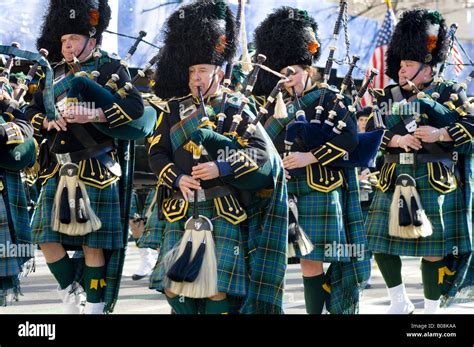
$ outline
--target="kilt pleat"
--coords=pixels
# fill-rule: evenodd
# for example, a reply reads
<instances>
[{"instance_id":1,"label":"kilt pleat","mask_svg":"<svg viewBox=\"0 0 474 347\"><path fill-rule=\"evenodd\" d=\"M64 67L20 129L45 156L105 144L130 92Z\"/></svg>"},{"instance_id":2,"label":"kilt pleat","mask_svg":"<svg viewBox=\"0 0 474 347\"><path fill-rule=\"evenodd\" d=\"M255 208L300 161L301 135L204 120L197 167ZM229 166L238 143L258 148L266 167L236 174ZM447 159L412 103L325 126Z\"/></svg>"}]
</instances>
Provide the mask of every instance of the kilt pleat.
<instances>
[{"instance_id":1,"label":"kilt pleat","mask_svg":"<svg viewBox=\"0 0 474 347\"><path fill-rule=\"evenodd\" d=\"M337 188L327 193L313 190L308 187L305 176L297 176L292 178L288 185L288 190L289 194L296 194L299 218L298 220L300 225L311 241L314 246L314 250L309 254L302 257L298 248L296 251L296 257L309 260L328 262L339 261L349 261L349 257L335 254L329 255L325 253L327 245L339 247L344 247L348 242L346 235L343 217L343 192L341 188Z\"/></svg>"}]
</instances>

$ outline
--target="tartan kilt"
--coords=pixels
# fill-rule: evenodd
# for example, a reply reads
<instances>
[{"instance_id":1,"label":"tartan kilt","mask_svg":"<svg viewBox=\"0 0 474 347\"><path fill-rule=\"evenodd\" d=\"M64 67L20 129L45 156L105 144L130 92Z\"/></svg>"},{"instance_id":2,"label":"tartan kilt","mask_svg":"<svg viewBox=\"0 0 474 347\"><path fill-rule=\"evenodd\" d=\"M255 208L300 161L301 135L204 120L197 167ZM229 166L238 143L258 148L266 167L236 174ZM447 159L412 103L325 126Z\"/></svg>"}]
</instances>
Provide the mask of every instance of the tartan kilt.
<instances>
[{"instance_id":1,"label":"tartan kilt","mask_svg":"<svg viewBox=\"0 0 474 347\"><path fill-rule=\"evenodd\" d=\"M213 201L199 202L199 214L206 216L212 221L214 240L216 247L218 285L218 291L227 294L237 296L246 296L247 277L243 238L240 225L233 225L221 217L217 216ZM163 256L169 252L172 248L179 243L184 232L184 224L192 215L193 203L190 203L185 217L176 222L170 223L167 222L164 231L164 237L158 260L150 279L150 288L164 293L163 279L166 275L162 262Z\"/></svg>"},{"instance_id":2,"label":"tartan kilt","mask_svg":"<svg viewBox=\"0 0 474 347\"><path fill-rule=\"evenodd\" d=\"M374 193L371 193L369 197L369 201L361 201L361 209L363 217L364 225L367 221L368 215L371 203L373 200Z\"/></svg>"},{"instance_id":3,"label":"tartan kilt","mask_svg":"<svg viewBox=\"0 0 474 347\"><path fill-rule=\"evenodd\" d=\"M98 188L85 184L86 189L90 199L91 207L100 220L102 225L101 229L92 232L84 236L69 236L52 230L52 209L57 186L57 179L51 178L42 187L36 208L32 218L32 227L33 241L35 244L48 243L60 243L67 249L76 249L81 246L85 245L92 248L107 249L111 250L123 248L124 244L120 217L121 215L118 185L118 181L115 182L103 189Z\"/></svg>"},{"instance_id":4,"label":"tartan kilt","mask_svg":"<svg viewBox=\"0 0 474 347\"><path fill-rule=\"evenodd\" d=\"M347 263L331 263L326 274L327 283L330 284L331 292L326 303L327 310L332 314L357 314L359 309L359 296L366 282L370 276L371 268L370 259L366 259L362 261L353 260Z\"/></svg>"},{"instance_id":5,"label":"tartan kilt","mask_svg":"<svg viewBox=\"0 0 474 347\"><path fill-rule=\"evenodd\" d=\"M465 216L467 212L462 189L459 187L454 191L444 194L433 189L428 180L428 172L426 164L419 166L415 171L414 167L406 165L397 165L395 177L403 173L409 174L415 178L422 205L433 227L433 235L416 239L405 239L393 237L388 235L390 207L394 190L389 190L384 193L377 189L368 214L366 225L369 248L372 252L408 256L438 256L442 257L452 254L454 250L459 254L471 252L471 244L467 222Z\"/></svg>"},{"instance_id":6,"label":"tartan kilt","mask_svg":"<svg viewBox=\"0 0 474 347\"><path fill-rule=\"evenodd\" d=\"M140 248L146 248L159 249L163 241L163 233L167 224L166 220L158 220L158 205L155 205L151 215L147 221L143 235L137 240L137 246Z\"/></svg>"},{"instance_id":7,"label":"tartan kilt","mask_svg":"<svg viewBox=\"0 0 474 347\"><path fill-rule=\"evenodd\" d=\"M6 251L9 245L13 245L13 241L11 236L9 227L7 219L7 214L4 202L3 197L0 196L0 243ZM16 276L20 274L21 267L21 263L20 258L16 257L8 257L1 255L0 258L0 279L5 277Z\"/></svg>"},{"instance_id":8,"label":"tartan kilt","mask_svg":"<svg viewBox=\"0 0 474 347\"><path fill-rule=\"evenodd\" d=\"M142 248L149 248L156 249L160 247L162 240L163 231L166 225L166 220L162 221L158 220L158 206L155 202L151 214L147 220L144 231L140 238L136 240L137 247ZM130 214L130 219L133 219L134 213L138 213L141 217L145 217L148 210L153 202L156 192L156 186L148 191L143 207L139 209L138 196L141 192L134 191L132 195Z\"/></svg>"},{"instance_id":9,"label":"tartan kilt","mask_svg":"<svg viewBox=\"0 0 474 347\"><path fill-rule=\"evenodd\" d=\"M3 171L3 181L4 187L7 191L10 212L14 230L14 238L13 240L8 221L7 212L4 197L0 193L0 243L4 251L12 250L12 246L16 246L16 251L21 252L27 252L24 257L14 256L7 256L8 254L4 254L0 255L0 296L10 290L19 290L19 281L20 275L26 276L32 269L28 261L32 259L34 250L31 244L31 230L29 226L29 217L24 187L18 172ZM0 306L2 305L0 299Z\"/></svg>"},{"instance_id":10,"label":"tartan kilt","mask_svg":"<svg viewBox=\"0 0 474 347\"><path fill-rule=\"evenodd\" d=\"M310 188L307 183L306 176L294 176L288 183L288 194L295 194L297 198L298 213L299 215L298 222L311 241L314 246L314 250L303 258L297 248L295 257L315 261L332 262L339 261L346 262L351 259L345 255L337 256L325 256L325 247L328 245L344 245L348 244L343 217L343 191L341 187L335 189L327 193L317 191Z\"/></svg>"}]
</instances>

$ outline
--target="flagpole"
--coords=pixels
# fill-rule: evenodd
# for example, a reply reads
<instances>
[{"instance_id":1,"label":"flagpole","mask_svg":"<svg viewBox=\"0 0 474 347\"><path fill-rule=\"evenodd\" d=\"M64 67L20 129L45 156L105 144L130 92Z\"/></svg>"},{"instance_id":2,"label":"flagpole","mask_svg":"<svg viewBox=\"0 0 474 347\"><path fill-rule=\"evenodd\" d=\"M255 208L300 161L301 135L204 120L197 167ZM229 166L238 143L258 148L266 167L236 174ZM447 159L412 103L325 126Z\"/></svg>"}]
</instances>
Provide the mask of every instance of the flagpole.
<instances>
[{"instance_id":1,"label":"flagpole","mask_svg":"<svg viewBox=\"0 0 474 347\"><path fill-rule=\"evenodd\" d=\"M363 80L365 82L367 79L371 69L374 68L378 69L380 72L380 83L384 84L384 85L377 87L384 87L385 83L385 81L389 79L385 75L384 69L378 64L374 64L373 61L376 53L379 49L379 55L381 50L383 52L377 44L373 53L369 65L368 63L368 68ZM386 22L389 11L391 13L390 17L394 24L396 23L396 19L394 15L392 4L391 0L384 0L387 7L387 11L386 12L377 36L377 41L379 41L379 37L381 34L385 29ZM368 93L362 98L361 102L362 106L372 105L373 101L372 96ZM377 59L384 59L384 57L380 57ZM376 87L378 83L374 82ZM375 87L373 83L371 87Z\"/></svg>"}]
</instances>

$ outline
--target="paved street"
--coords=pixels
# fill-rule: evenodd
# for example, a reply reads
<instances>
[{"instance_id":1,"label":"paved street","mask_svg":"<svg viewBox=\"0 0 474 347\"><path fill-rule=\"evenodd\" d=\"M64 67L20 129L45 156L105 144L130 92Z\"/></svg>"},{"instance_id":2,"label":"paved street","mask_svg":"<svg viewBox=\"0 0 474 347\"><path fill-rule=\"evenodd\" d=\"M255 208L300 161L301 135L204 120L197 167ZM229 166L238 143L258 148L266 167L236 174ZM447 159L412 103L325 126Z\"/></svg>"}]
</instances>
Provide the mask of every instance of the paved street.
<instances>
[{"instance_id":1,"label":"paved street","mask_svg":"<svg viewBox=\"0 0 474 347\"><path fill-rule=\"evenodd\" d=\"M163 295L155 291L148 289L148 279L133 281L131 277L139 262L139 254L134 244L130 243L118 302L114 314L168 314L170 309ZM22 288L24 296L12 306L0 307L0 313L11 314L24 314L29 313L56 314L62 312L61 304L56 294L56 284L46 265L41 252L37 252L36 263L36 272L23 279ZM389 301L385 287L380 273L376 267L373 268L372 288L364 291L360 310L361 314L370 314L383 313ZM287 314L304 314L305 312L302 280L299 265L290 265L287 275L285 299L285 310ZM423 313L423 295L421 283L421 274L419 268L419 258L403 258L403 273L408 293L416 308L415 313ZM442 311L446 313L474 313L474 302L456 304Z\"/></svg>"}]
</instances>

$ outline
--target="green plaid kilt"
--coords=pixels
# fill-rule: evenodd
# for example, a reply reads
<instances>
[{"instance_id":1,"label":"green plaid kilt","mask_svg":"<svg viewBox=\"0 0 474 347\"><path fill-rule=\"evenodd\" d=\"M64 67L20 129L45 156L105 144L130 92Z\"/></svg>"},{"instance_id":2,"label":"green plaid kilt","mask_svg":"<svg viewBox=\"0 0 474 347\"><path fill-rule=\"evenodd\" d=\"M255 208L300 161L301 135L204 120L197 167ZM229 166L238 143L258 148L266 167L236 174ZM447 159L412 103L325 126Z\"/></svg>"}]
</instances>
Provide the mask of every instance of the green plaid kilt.
<instances>
[{"instance_id":1,"label":"green plaid kilt","mask_svg":"<svg viewBox=\"0 0 474 347\"><path fill-rule=\"evenodd\" d=\"M366 252L364 260L360 261L355 258L348 263L335 262L337 263L331 263L325 276L331 288L331 292L326 302L326 309L332 314L354 314L358 313L359 307L359 297L366 282L370 276L371 269L370 260Z\"/></svg>"},{"instance_id":2,"label":"green plaid kilt","mask_svg":"<svg viewBox=\"0 0 474 347\"><path fill-rule=\"evenodd\" d=\"M158 249L161 245L163 241L163 233L167 224L166 220L158 220L158 205L155 206L150 217L149 217L145 226L145 230L143 234L137 241L137 246L140 248L147 248Z\"/></svg>"},{"instance_id":3,"label":"green plaid kilt","mask_svg":"<svg viewBox=\"0 0 474 347\"><path fill-rule=\"evenodd\" d=\"M459 187L455 191L445 194L439 192L432 188L428 181L428 171L426 165L421 165L415 170L413 166L405 165L397 165L395 177L403 173L409 174L416 179L417 187L423 207L433 227L433 234L428 237L413 239L405 239L388 236L389 225L389 215L393 192L389 190L384 193L379 190L376 191L373 202L370 208L366 225L369 248L372 252L410 256L446 256L456 251L460 254L468 253L472 250L468 227L465 215L466 211L463 193Z\"/></svg>"},{"instance_id":4,"label":"green plaid kilt","mask_svg":"<svg viewBox=\"0 0 474 347\"><path fill-rule=\"evenodd\" d=\"M372 193L369 193L369 201L361 201L361 209L363 216L364 223L366 223L367 220L370 207L371 204L373 200L374 192L370 192Z\"/></svg>"},{"instance_id":5,"label":"green plaid kilt","mask_svg":"<svg viewBox=\"0 0 474 347\"><path fill-rule=\"evenodd\" d=\"M271 217L272 222L267 221L270 219L266 213L266 208L271 202L271 198L257 198L252 201L252 205L247 208L248 218L243 228L243 232L245 243L245 251L248 256L248 271L250 275L253 269L258 267L259 261L257 251L261 242L261 236L265 231L265 227L272 227L269 223L273 224L272 235L274 244L279 244L283 243L284 247L281 251L282 255L281 258L286 259L287 234L280 231L282 221L287 226L287 217L283 212L279 215ZM259 300L246 300L240 312L246 314L278 314L283 313L283 302L284 280L286 269L286 264L282 264L278 262L279 258L275 250L268 251L267 258L272 259L267 262L263 276L269 276L282 279L279 286L273 285L272 290L267 290L271 282L263 277L259 279L261 283L255 283L254 286L259 289Z\"/></svg>"},{"instance_id":6,"label":"green plaid kilt","mask_svg":"<svg viewBox=\"0 0 474 347\"><path fill-rule=\"evenodd\" d=\"M326 307L331 314L354 314L358 313L360 294L370 276L370 260L371 256L368 248L363 219L363 215L360 206L360 200L358 176L355 169L345 169L344 174L348 187L343 189L344 222L346 227L346 233L349 244L358 247L356 251L358 255L353 255L349 262L332 262L330 265L326 274L326 283L331 287L331 293L326 303Z\"/></svg>"},{"instance_id":7,"label":"green plaid kilt","mask_svg":"<svg viewBox=\"0 0 474 347\"><path fill-rule=\"evenodd\" d=\"M370 254L368 250L361 207L358 181L355 169L345 169L344 174L346 179L347 187L340 187L328 193L319 192L312 189L307 185L305 176L294 176L288 184L288 191L297 195L298 201L299 222L315 246L315 250L303 259L323 261L331 263L325 275L327 285L332 289L325 305L331 314L354 314L358 312L360 293L370 275ZM327 257L324 253L324 248L327 243L333 245L334 241L343 247L353 247L357 254L349 254L345 252L337 257Z\"/></svg>"},{"instance_id":8,"label":"green plaid kilt","mask_svg":"<svg viewBox=\"0 0 474 347\"><path fill-rule=\"evenodd\" d=\"M135 242L139 248L149 248L156 249L160 247L162 240L163 231L166 225L166 221L164 220L160 221L158 218L158 204L155 203L151 212L151 214L147 220L144 232L140 238ZM145 203L143 207L142 211L138 211L136 201L134 197L132 197L132 204L131 211L130 215L133 216L134 211L144 217L153 201L156 192L156 188L152 188L147 194Z\"/></svg>"},{"instance_id":9,"label":"green plaid kilt","mask_svg":"<svg viewBox=\"0 0 474 347\"><path fill-rule=\"evenodd\" d=\"M237 296L245 296L246 292L247 279L243 238L240 225L233 225L221 217L217 216L213 201L199 202L199 213L211 219L214 229L213 234L216 247L218 278L218 291L226 294ZM164 230L164 237L157 264L150 279L150 288L164 293L163 281L165 276L165 270L161 263L163 256L173 248L181 239L184 232L184 225L188 218L192 216L193 203L190 203L185 217L179 221L171 223L166 223Z\"/></svg>"},{"instance_id":10,"label":"green plaid kilt","mask_svg":"<svg viewBox=\"0 0 474 347\"><path fill-rule=\"evenodd\" d=\"M326 245L346 245L348 242L346 235L343 217L343 202L344 194L341 187L335 189L327 193L317 191L310 188L307 183L306 176L294 176L288 183L288 190L289 194L295 194L297 198L298 213L299 215L298 222L311 241L314 246L314 250L309 254L302 258L298 248L296 250L296 257L310 260L327 262L340 261L346 262L349 261L349 257L343 255L325 256L325 249Z\"/></svg>"},{"instance_id":11,"label":"green plaid kilt","mask_svg":"<svg viewBox=\"0 0 474 347\"><path fill-rule=\"evenodd\" d=\"M76 249L81 246L85 245L92 248L109 249L109 250L120 249L124 247L120 217L120 204L118 188L118 182L114 182L109 186L103 189L99 189L86 184L85 186L90 199L92 209L100 220L102 225L101 229L92 232L84 236L69 236L52 230L52 217L51 213L57 186L57 179L51 178L42 187L36 208L32 218L32 223L33 241L35 244L48 243L60 243L67 249Z\"/></svg>"},{"instance_id":12,"label":"green plaid kilt","mask_svg":"<svg viewBox=\"0 0 474 347\"><path fill-rule=\"evenodd\" d=\"M11 250L11 246L17 246L17 251L32 252L31 243L31 230L29 226L29 218L25 193L24 186L18 173L8 171L4 171L4 180L3 178L4 189L7 189L9 206L14 229L15 231L14 236L15 240L13 240L8 223L7 212L3 195L0 194L0 243L4 251ZM21 274L26 275L33 269L25 266L32 257L19 257L15 256L7 257L8 253L4 255L0 256L0 298L9 290L19 291L19 277Z\"/></svg>"},{"instance_id":13,"label":"green plaid kilt","mask_svg":"<svg viewBox=\"0 0 474 347\"><path fill-rule=\"evenodd\" d=\"M246 209L248 216L246 223L242 227L243 240L246 245L245 250L248 255L249 274L248 291L240 310L244 314L283 314L283 303L284 281L287 264L288 228L288 196L282 161L267 135L263 132L270 153L272 153L270 160L272 168L273 188L271 195L266 198L252 196L252 201Z\"/></svg>"}]
</instances>

